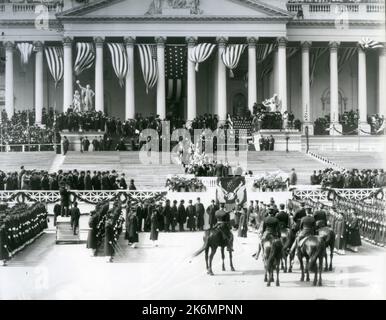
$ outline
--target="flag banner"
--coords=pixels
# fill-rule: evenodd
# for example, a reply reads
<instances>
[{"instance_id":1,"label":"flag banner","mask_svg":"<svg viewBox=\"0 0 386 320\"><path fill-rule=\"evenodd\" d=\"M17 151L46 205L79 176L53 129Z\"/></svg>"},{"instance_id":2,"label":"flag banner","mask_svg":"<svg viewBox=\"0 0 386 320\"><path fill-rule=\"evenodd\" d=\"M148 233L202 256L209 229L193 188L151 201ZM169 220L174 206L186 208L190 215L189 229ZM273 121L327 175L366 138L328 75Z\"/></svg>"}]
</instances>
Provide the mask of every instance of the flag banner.
<instances>
[{"instance_id":1,"label":"flag banner","mask_svg":"<svg viewBox=\"0 0 386 320\"><path fill-rule=\"evenodd\" d=\"M221 203L225 203L227 209L229 210L235 207L236 199L242 207L247 201L246 182L245 177L241 176L235 176L233 177L226 177L217 179L216 188L216 199Z\"/></svg>"},{"instance_id":2,"label":"flag banner","mask_svg":"<svg viewBox=\"0 0 386 320\"><path fill-rule=\"evenodd\" d=\"M179 102L183 96L183 80L185 79L187 64L187 50L186 46L176 46L170 45L166 47L166 62L165 66L166 70L167 88L167 101Z\"/></svg>"},{"instance_id":3,"label":"flag banner","mask_svg":"<svg viewBox=\"0 0 386 320\"><path fill-rule=\"evenodd\" d=\"M267 76L273 72L273 56L271 56L271 58L267 60L266 59L264 65L262 72L260 74L260 79L262 79L266 76Z\"/></svg>"},{"instance_id":4,"label":"flag banner","mask_svg":"<svg viewBox=\"0 0 386 320\"><path fill-rule=\"evenodd\" d=\"M119 83L121 87L123 87L127 73L129 68L128 63L126 51L123 44L121 43L108 43L108 47L110 51L112 60L112 64L116 75L119 80Z\"/></svg>"},{"instance_id":5,"label":"flag banner","mask_svg":"<svg viewBox=\"0 0 386 320\"><path fill-rule=\"evenodd\" d=\"M286 53L287 59L289 59L295 55L299 50L299 48L297 47L287 47Z\"/></svg>"},{"instance_id":6,"label":"flag banner","mask_svg":"<svg viewBox=\"0 0 386 320\"><path fill-rule=\"evenodd\" d=\"M55 88L57 88L59 82L62 80L64 72L63 50L63 47L47 47L45 50L45 54L48 66L55 83Z\"/></svg>"},{"instance_id":7,"label":"flag banner","mask_svg":"<svg viewBox=\"0 0 386 320\"><path fill-rule=\"evenodd\" d=\"M241 56L244 51L246 47L246 45L242 44L240 45L228 45L223 52L221 56L222 60L226 67L230 69L230 73L229 73L231 78L234 78L234 74L233 70L238 66Z\"/></svg>"},{"instance_id":8,"label":"flag banner","mask_svg":"<svg viewBox=\"0 0 386 320\"><path fill-rule=\"evenodd\" d=\"M315 48L311 50L310 59L310 86L312 86L313 85L314 77L318 60L328 51L328 48Z\"/></svg>"},{"instance_id":9,"label":"flag banner","mask_svg":"<svg viewBox=\"0 0 386 320\"><path fill-rule=\"evenodd\" d=\"M138 45L143 76L145 82L146 88L146 92L148 95L149 89L154 87L158 80L158 67L156 49L156 45L149 45Z\"/></svg>"},{"instance_id":10,"label":"flag banner","mask_svg":"<svg viewBox=\"0 0 386 320\"><path fill-rule=\"evenodd\" d=\"M202 43L197 45L189 52L189 60L194 63L195 63L195 69L197 73L199 69L199 64L206 61L211 55L213 52L216 46L215 44L206 43Z\"/></svg>"},{"instance_id":11,"label":"flag banner","mask_svg":"<svg viewBox=\"0 0 386 320\"><path fill-rule=\"evenodd\" d=\"M17 46L18 49L20 54L20 61L22 66L24 67L29 63L29 59L32 53L33 49L33 45L30 43L18 43Z\"/></svg>"},{"instance_id":12,"label":"flag banner","mask_svg":"<svg viewBox=\"0 0 386 320\"><path fill-rule=\"evenodd\" d=\"M355 54L357 52L357 48L341 48L339 49L338 60L338 72L340 73L343 69L346 64L350 62L352 58Z\"/></svg>"},{"instance_id":13,"label":"flag banner","mask_svg":"<svg viewBox=\"0 0 386 320\"><path fill-rule=\"evenodd\" d=\"M77 55L74 67L74 71L76 76L79 76L83 71L88 69L92 67L94 63L95 59L95 52L93 44L89 43L77 43Z\"/></svg>"},{"instance_id":14,"label":"flag banner","mask_svg":"<svg viewBox=\"0 0 386 320\"><path fill-rule=\"evenodd\" d=\"M371 39L369 37L365 37L361 39L360 43L359 43L363 50L374 49L378 48L382 48L384 46L381 43Z\"/></svg>"},{"instance_id":15,"label":"flag banner","mask_svg":"<svg viewBox=\"0 0 386 320\"><path fill-rule=\"evenodd\" d=\"M257 44L256 49L257 59L260 63L266 59L268 57L275 47L276 46L272 43L270 44Z\"/></svg>"}]
</instances>

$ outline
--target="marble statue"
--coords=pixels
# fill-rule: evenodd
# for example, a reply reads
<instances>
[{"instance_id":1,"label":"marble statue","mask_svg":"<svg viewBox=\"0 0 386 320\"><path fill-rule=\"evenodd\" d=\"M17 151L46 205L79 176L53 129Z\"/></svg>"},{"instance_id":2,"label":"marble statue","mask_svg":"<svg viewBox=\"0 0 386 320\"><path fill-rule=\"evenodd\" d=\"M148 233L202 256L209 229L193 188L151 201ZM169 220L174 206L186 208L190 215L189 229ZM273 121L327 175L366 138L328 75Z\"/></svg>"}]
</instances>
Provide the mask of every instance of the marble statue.
<instances>
[{"instance_id":1,"label":"marble statue","mask_svg":"<svg viewBox=\"0 0 386 320\"><path fill-rule=\"evenodd\" d=\"M81 90L81 96L83 104L83 111L90 111L94 109L93 104L93 98L95 95L94 91L93 91L88 83L86 86L87 87L82 87L79 80L76 82Z\"/></svg>"}]
</instances>

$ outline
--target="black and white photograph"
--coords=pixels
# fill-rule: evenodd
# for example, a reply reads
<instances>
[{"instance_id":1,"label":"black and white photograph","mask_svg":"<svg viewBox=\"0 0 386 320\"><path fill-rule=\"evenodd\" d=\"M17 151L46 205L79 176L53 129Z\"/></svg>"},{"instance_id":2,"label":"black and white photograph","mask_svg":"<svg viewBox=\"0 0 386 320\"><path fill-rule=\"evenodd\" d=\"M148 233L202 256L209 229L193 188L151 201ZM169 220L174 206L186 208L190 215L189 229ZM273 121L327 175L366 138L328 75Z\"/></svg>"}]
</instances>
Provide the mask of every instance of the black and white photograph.
<instances>
[{"instance_id":1,"label":"black and white photograph","mask_svg":"<svg viewBox=\"0 0 386 320\"><path fill-rule=\"evenodd\" d=\"M158 301L164 308L149 304L140 311L144 317L188 315L243 315L243 300L386 300L386 47L385 0L0 0L0 300L93 300ZM191 301L188 310L179 310L167 301ZM195 301L208 301L208 305L195 306Z\"/></svg>"}]
</instances>

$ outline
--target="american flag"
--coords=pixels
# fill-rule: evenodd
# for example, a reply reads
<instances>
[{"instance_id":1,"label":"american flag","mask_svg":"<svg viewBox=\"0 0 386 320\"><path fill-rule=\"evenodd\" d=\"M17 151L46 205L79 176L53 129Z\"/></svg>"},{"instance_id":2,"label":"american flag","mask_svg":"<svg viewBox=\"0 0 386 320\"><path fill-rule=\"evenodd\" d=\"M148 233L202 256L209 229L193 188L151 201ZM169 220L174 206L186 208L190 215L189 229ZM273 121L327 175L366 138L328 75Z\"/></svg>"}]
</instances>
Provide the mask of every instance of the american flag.
<instances>
[{"instance_id":1,"label":"american flag","mask_svg":"<svg viewBox=\"0 0 386 320\"><path fill-rule=\"evenodd\" d=\"M166 47L166 68L167 90L167 99L170 101L179 102L183 95L183 80L185 77L187 65L187 51L186 46L179 46L171 45Z\"/></svg>"}]
</instances>

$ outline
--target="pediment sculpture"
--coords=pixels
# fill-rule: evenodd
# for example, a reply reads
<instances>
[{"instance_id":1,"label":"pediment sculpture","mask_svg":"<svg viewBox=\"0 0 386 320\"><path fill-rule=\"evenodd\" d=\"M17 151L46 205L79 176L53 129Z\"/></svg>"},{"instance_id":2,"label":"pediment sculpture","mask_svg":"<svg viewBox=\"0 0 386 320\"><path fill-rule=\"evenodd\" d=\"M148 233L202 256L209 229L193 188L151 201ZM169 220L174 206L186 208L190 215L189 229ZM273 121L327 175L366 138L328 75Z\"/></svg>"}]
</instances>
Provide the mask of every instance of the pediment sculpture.
<instances>
[{"instance_id":1,"label":"pediment sculpture","mask_svg":"<svg viewBox=\"0 0 386 320\"><path fill-rule=\"evenodd\" d=\"M190 14L201 14L204 12L200 8L200 0L152 0L146 15L154 15L161 14L170 13L173 9L177 11L183 9L190 10Z\"/></svg>"}]
</instances>

